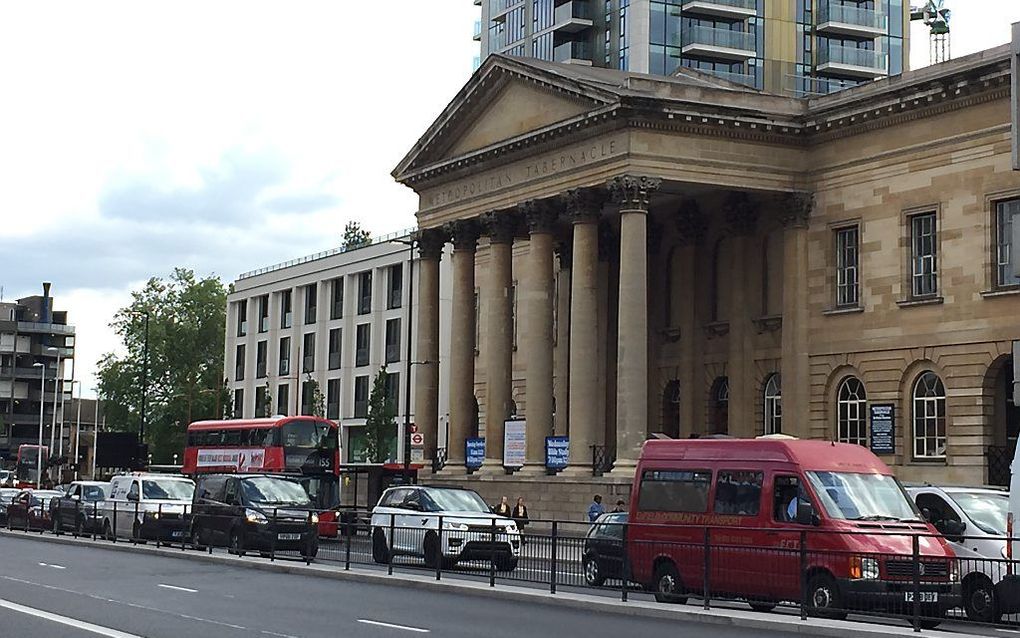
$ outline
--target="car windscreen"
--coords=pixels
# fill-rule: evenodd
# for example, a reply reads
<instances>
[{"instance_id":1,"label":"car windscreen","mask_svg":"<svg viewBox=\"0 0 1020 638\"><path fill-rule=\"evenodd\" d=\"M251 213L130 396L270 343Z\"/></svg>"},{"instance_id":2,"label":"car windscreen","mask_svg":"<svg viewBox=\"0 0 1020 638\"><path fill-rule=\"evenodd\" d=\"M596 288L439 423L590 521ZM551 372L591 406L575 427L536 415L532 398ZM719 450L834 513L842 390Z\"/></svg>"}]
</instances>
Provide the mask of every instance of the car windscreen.
<instances>
[{"instance_id":1,"label":"car windscreen","mask_svg":"<svg viewBox=\"0 0 1020 638\"><path fill-rule=\"evenodd\" d=\"M307 493L299 482L269 477L255 477L242 480L241 485L248 502L266 505L283 505L303 507L309 507L311 503Z\"/></svg>"},{"instance_id":2,"label":"car windscreen","mask_svg":"<svg viewBox=\"0 0 1020 638\"><path fill-rule=\"evenodd\" d=\"M109 493L109 486L91 485L84 485L82 488L83 499L87 501L98 501L106 499Z\"/></svg>"},{"instance_id":3,"label":"car windscreen","mask_svg":"<svg viewBox=\"0 0 1020 638\"><path fill-rule=\"evenodd\" d=\"M321 421L304 421L293 421L286 423L282 426L282 443L285 448L312 449L324 451L335 451L338 446L338 438L337 429L327 422Z\"/></svg>"},{"instance_id":4,"label":"car windscreen","mask_svg":"<svg viewBox=\"0 0 1020 638\"><path fill-rule=\"evenodd\" d=\"M194 488L194 483L189 480L147 479L142 481L142 492L145 499L160 500L184 500L191 501L193 496Z\"/></svg>"},{"instance_id":5,"label":"car windscreen","mask_svg":"<svg viewBox=\"0 0 1020 638\"><path fill-rule=\"evenodd\" d=\"M10 489L6 490L0 490L0 502L5 503L11 503L14 497L18 494L18 490Z\"/></svg>"},{"instance_id":6,"label":"car windscreen","mask_svg":"<svg viewBox=\"0 0 1020 638\"><path fill-rule=\"evenodd\" d=\"M31 493L31 502L32 506L47 505L51 499L61 497L65 494L63 492L44 490L46 491L36 491Z\"/></svg>"},{"instance_id":7,"label":"car windscreen","mask_svg":"<svg viewBox=\"0 0 1020 638\"><path fill-rule=\"evenodd\" d=\"M899 521L920 519L914 504L906 495L902 487L894 477L886 475L821 471L808 471L807 476L826 513L833 519L870 521L893 520Z\"/></svg>"},{"instance_id":8,"label":"car windscreen","mask_svg":"<svg viewBox=\"0 0 1020 638\"><path fill-rule=\"evenodd\" d=\"M422 504L424 511L439 511L481 513L491 513L490 508L480 496L472 490L450 489L427 489Z\"/></svg>"},{"instance_id":9,"label":"car windscreen","mask_svg":"<svg viewBox=\"0 0 1020 638\"><path fill-rule=\"evenodd\" d=\"M1009 507L1009 500L1006 494L951 492L951 497L978 528L988 534L1001 535L1006 535L1006 525Z\"/></svg>"}]
</instances>

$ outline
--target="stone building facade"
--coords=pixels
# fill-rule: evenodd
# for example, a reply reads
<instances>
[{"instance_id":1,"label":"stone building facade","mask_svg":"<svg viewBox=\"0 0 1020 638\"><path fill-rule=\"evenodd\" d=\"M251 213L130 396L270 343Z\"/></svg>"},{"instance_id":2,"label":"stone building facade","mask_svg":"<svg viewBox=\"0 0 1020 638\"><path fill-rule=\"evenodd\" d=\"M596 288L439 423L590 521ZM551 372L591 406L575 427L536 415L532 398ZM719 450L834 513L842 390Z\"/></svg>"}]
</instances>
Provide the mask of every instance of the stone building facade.
<instances>
[{"instance_id":1,"label":"stone building facade","mask_svg":"<svg viewBox=\"0 0 1020 638\"><path fill-rule=\"evenodd\" d=\"M517 492L534 498L539 515L578 514L592 491L625 494L644 440L652 436L781 434L856 442L874 447L903 479L978 484L1000 480L1000 457L1011 456L1020 422L1008 398L1012 342L1020 337L1020 281L1013 277L1009 225L1020 194L1020 178L1010 166L1009 53L1004 47L811 100L765 94L692 71L664 77L491 56L394 171L395 178L417 191L422 263L416 359L436 362L440 331L451 330L450 383L439 385L436 365L417 369L415 416L430 455L437 453L440 396L450 396L446 466L434 479L464 482L464 439L477 433L486 438L486 464L471 480L488 497ZM527 464L511 476L502 469L503 423L513 413L527 422ZM439 326L439 248L452 242L451 325ZM546 435L569 434L571 467L555 477L543 466ZM871 412L892 419L892 428L871 436Z\"/></svg>"}]
</instances>

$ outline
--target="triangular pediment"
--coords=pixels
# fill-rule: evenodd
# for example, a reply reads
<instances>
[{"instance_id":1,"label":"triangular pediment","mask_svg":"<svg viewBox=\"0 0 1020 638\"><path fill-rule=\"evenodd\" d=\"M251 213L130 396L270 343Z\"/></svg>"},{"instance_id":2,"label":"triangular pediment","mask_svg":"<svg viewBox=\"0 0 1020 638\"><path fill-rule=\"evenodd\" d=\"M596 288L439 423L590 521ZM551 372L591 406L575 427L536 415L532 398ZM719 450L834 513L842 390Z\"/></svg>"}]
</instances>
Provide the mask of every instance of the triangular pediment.
<instances>
[{"instance_id":1,"label":"triangular pediment","mask_svg":"<svg viewBox=\"0 0 1020 638\"><path fill-rule=\"evenodd\" d=\"M507 143L579 118L617 102L618 96L607 87L581 81L531 64L527 61L491 55L393 172L397 178L421 168L439 164Z\"/></svg>"}]
</instances>

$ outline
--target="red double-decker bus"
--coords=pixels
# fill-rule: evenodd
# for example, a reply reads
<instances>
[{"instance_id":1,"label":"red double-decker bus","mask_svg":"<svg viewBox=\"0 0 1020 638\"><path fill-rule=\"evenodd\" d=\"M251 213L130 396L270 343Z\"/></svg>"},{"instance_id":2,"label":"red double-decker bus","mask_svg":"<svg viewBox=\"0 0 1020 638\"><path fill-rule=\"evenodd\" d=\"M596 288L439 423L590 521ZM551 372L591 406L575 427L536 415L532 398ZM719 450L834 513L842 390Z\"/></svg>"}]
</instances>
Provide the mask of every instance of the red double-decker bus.
<instances>
[{"instance_id":1,"label":"red double-decker bus","mask_svg":"<svg viewBox=\"0 0 1020 638\"><path fill-rule=\"evenodd\" d=\"M340 501L339 486L340 451L338 424L325 419L308 416L296 416L243 420L201 421L188 425L182 472L190 476L209 473L246 472L287 474L300 480L320 514L320 535L334 536L338 533L334 512Z\"/></svg>"},{"instance_id":2,"label":"red double-decker bus","mask_svg":"<svg viewBox=\"0 0 1020 638\"><path fill-rule=\"evenodd\" d=\"M43 474L48 460L48 448L44 446L25 444L18 447L15 474L15 487L22 488L37 487L36 485L39 475L38 467L44 467Z\"/></svg>"}]
</instances>

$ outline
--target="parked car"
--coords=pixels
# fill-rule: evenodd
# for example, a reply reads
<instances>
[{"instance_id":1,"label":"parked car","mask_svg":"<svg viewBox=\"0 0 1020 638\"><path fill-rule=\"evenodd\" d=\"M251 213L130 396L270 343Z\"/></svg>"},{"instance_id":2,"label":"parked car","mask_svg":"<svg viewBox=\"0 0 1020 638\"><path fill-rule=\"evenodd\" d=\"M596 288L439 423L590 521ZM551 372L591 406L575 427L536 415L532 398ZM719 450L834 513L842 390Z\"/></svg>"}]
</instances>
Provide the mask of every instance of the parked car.
<instances>
[{"instance_id":1,"label":"parked car","mask_svg":"<svg viewBox=\"0 0 1020 638\"><path fill-rule=\"evenodd\" d=\"M863 446L812 440L743 439L651 440L644 443L633 484L627 543L633 580L655 590L657 601L684 602L688 593L704 589L706 530L717 539L711 550L711 591L748 601L755 610L770 610L779 602L801 600L803 574L808 574L807 597L809 614L840 618L855 610L910 614L917 607L925 627L936 627L946 610L960 605L958 565L951 547L922 516L887 466ZM919 601L912 583L915 568L922 572ZM912 554L915 537L919 548L919 563ZM805 542L805 556L797 550Z\"/></svg>"},{"instance_id":2,"label":"parked car","mask_svg":"<svg viewBox=\"0 0 1020 638\"><path fill-rule=\"evenodd\" d=\"M14 488L0 488L0 524L5 524L7 520L7 510L13 499L21 490Z\"/></svg>"},{"instance_id":3,"label":"parked car","mask_svg":"<svg viewBox=\"0 0 1020 638\"><path fill-rule=\"evenodd\" d=\"M0 487L13 487L16 479L15 472L12 470L0 470Z\"/></svg>"},{"instance_id":4,"label":"parked car","mask_svg":"<svg viewBox=\"0 0 1020 638\"><path fill-rule=\"evenodd\" d=\"M521 546L521 537L515 521L495 515L481 497L472 490L452 488L417 486L400 486L387 489L372 512L371 523L374 560L378 563L388 563L394 555L422 556L429 567L436 567L441 563L449 569L459 561L472 560L492 561L498 571L514 571L518 563Z\"/></svg>"},{"instance_id":5,"label":"parked car","mask_svg":"<svg viewBox=\"0 0 1020 638\"><path fill-rule=\"evenodd\" d=\"M115 476L111 481L111 494L103 503L103 535L111 539L115 537L131 538L138 541L151 540L178 541L185 539L190 527L189 517L195 484L192 480L180 476L146 473L132 473Z\"/></svg>"},{"instance_id":6,"label":"parked car","mask_svg":"<svg viewBox=\"0 0 1020 638\"><path fill-rule=\"evenodd\" d=\"M305 490L297 480L277 475L258 474L236 475L213 474L200 476L194 492L190 535L193 545L197 547L212 545L229 547L232 553L244 555L247 550L257 550L264 554L274 551L298 551L306 558L314 558L318 550L319 519Z\"/></svg>"},{"instance_id":7,"label":"parked car","mask_svg":"<svg viewBox=\"0 0 1020 638\"><path fill-rule=\"evenodd\" d=\"M601 587L607 579L621 579L624 573L624 536L628 513L608 513L600 516L586 533L584 544L584 552L582 562L585 581L588 586Z\"/></svg>"},{"instance_id":8,"label":"parked car","mask_svg":"<svg viewBox=\"0 0 1020 638\"><path fill-rule=\"evenodd\" d=\"M907 487L907 491L931 523L947 540L959 559L962 588L962 604L968 618L983 622L998 622L1002 615L1020 612L1020 576L1014 575L1007 560L1007 521L1009 506L1009 492L1002 489L922 485Z\"/></svg>"},{"instance_id":9,"label":"parked car","mask_svg":"<svg viewBox=\"0 0 1020 638\"><path fill-rule=\"evenodd\" d=\"M95 531L101 531L104 511L103 504L110 493L111 487L109 483L90 481L75 481L70 484L65 494L50 501L51 516L53 532L58 534L67 529L71 529L78 533L89 533Z\"/></svg>"},{"instance_id":10,"label":"parked car","mask_svg":"<svg viewBox=\"0 0 1020 638\"><path fill-rule=\"evenodd\" d=\"M18 492L14 497L11 504L7 508L7 524L9 529L49 530L51 526L49 503L50 499L58 497L62 494L52 490L43 490L25 489Z\"/></svg>"}]
</instances>

